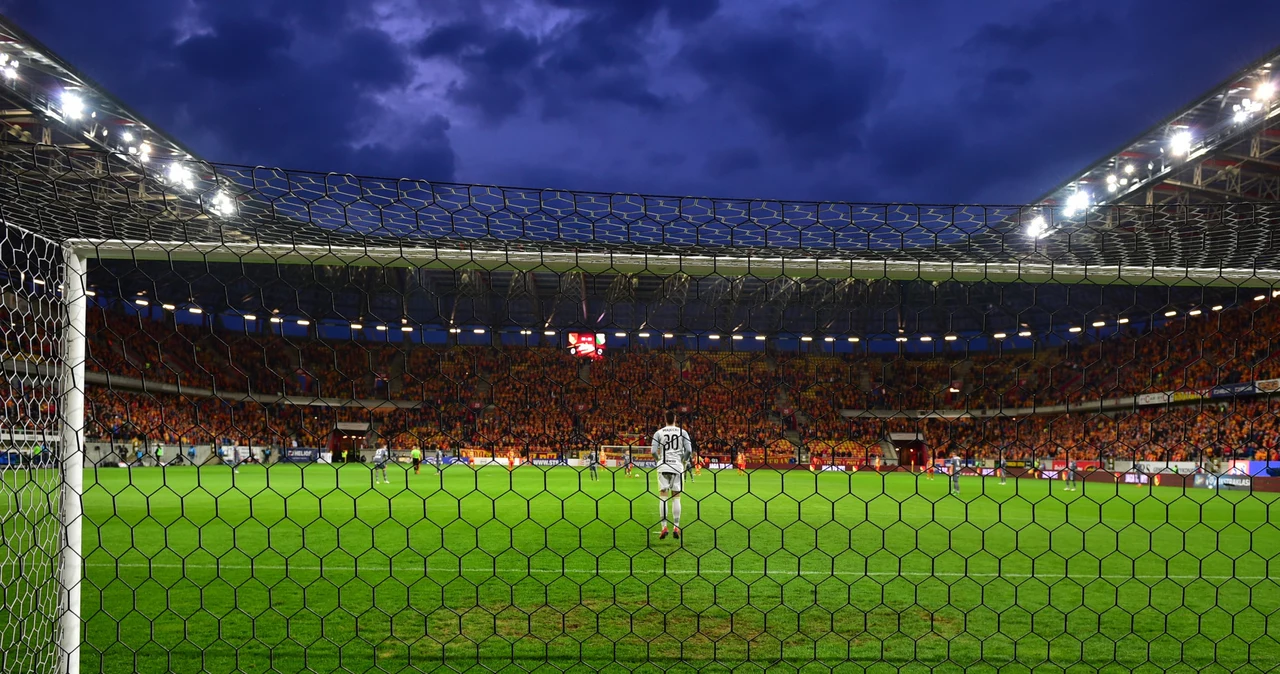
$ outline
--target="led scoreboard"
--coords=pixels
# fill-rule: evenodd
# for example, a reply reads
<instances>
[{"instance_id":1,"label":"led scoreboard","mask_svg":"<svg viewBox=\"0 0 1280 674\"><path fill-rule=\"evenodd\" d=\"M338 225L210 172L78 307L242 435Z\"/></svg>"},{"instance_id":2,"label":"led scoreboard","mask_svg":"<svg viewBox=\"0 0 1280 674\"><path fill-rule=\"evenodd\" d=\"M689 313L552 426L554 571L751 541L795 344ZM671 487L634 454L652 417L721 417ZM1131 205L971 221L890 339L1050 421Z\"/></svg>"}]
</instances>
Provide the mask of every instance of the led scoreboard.
<instances>
[{"instance_id":1,"label":"led scoreboard","mask_svg":"<svg viewBox=\"0 0 1280 674\"><path fill-rule=\"evenodd\" d=\"M605 347L605 333L568 333L569 350L574 356L596 360L602 359Z\"/></svg>"}]
</instances>

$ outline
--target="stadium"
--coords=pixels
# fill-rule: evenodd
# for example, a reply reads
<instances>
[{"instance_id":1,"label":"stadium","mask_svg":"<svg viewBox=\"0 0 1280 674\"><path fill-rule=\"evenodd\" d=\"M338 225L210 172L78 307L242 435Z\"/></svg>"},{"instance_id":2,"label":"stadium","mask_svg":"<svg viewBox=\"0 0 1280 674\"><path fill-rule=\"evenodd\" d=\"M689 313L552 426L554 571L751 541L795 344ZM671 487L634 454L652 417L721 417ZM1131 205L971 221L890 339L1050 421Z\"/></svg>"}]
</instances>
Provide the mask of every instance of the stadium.
<instances>
[{"instance_id":1,"label":"stadium","mask_svg":"<svg viewBox=\"0 0 1280 674\"><path fill-rule=\"evenodd\" d=\"M1275 494L1280 492L1280 208L1272 52L1029 206L825 203L600 193L445 183L221 164L196 156L10 22L0 20L0 216L3 220L4 427L0 429L0 672L354 672L883 668L1264 671L1280 663L1280 553ZM672 538L652 437L670 412L693 441Z\"/></svg>"}]
</instances>

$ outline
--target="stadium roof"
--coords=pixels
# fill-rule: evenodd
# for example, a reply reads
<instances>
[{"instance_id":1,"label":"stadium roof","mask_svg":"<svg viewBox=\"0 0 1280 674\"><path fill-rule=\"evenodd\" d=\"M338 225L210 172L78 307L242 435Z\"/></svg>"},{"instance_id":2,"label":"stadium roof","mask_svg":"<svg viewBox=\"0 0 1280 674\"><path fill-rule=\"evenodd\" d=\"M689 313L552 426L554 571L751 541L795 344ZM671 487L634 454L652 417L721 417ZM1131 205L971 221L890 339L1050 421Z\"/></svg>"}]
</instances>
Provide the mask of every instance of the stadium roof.
<instances>
[{"instance_id":1,"label":"stadium roof","mask_svg":"<svg viewBox=\"0 0 1280 674\"><path fill-rule=\"evenodd\" d=\"M1221 82L1183 108L1040 197L1037 204L1060 206L1072 213L1085 204L1119 204L1142 205L1217 203L1228 201L1280 202L1280 129L1276 123L1280 110L1274 70L1280 63L1280 47Z\"/></svg>"},{"instance_id":2,"label":"stadium roof","mask_svg":"<svg viewBox=\"0 0 1280 674\"><path fill-rule=\"evenodd\" d=\"M1087 210L1039 227L1037 220L1063 208L791 202L594 193L438 183L218 164L204 161L0 16L0 217L53 243L69 242L100 261L89 271L101 294L187 304L229 314L275 310L350 321L380 314L385 321L444 326L464 323L524 330L553 326L707 332L746 329L855 335L1035 328L1046 331L1090 318L1235 304L1238 285L1280 287L1280 250L1269 245L1280 225L1280 208L1220 204L1174 209L1133 206ZM295 263L289 271L234 264L241 261ZM1093 290L1070 291L1081 279L1094 282ZM305 264L328 265L318 278Z\"/></svg>"},{"instance_id":3,"label":"stadium roof","mask_svg":"<svg viewBox=\"0 0 1280 674\"><path fill-rule=\"evenodd\" d=\"M78 148L116 153L134 158L139 165L154 161L196 159L195 153L118 100L103 87L77 70L5 17L0 16L0 100L4 106L0 113L0 132L9 140L73 150Z\"/></svg>"}]
</instances>

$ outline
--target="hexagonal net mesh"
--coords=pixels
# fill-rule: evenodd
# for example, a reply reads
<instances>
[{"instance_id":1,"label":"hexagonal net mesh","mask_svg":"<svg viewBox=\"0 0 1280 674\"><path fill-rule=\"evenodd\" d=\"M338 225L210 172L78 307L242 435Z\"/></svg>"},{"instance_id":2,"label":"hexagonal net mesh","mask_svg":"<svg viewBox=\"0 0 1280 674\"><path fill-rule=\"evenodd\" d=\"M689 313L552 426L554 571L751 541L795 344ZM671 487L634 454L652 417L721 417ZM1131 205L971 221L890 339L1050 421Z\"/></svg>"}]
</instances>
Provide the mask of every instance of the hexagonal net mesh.
<instances>
[{"instance_id":1,"label":"hexagonal net mesh","mask_svg":"<svg viewBox=\"0 0 1280 674\"><path fill-rule=\"evenodd\" d=\"M3 331L4 354L0 398L3 403L3 420L0 427L0 565L0 671L52 671L58 661L56 622L66 599L58 593L59 557L65 547L65 521L60 507L63 482L58 462L62 454L63 411L58 402L63 390L62 347L67 321L59 290L63 281L62 248L28 232L9 227L0 243L0 256L5 264L0 273L0 327Z\"/></svg>"},{"instance_id":2,"label":"hexagonal net mesh","mask_svg":"<svg viewBox=\"0 0 1280 674\"><path fill-rule=\"evenodd\" d=\"M42 414L84 479L24 455L6 472L5 539L29 541L4 558L5 600L21 606L0 633L19 653L4 669L45 671L56 660L106 672L534 670L897 667L1269 668L1279 660L1275 508L1279 314L1270 204L1096 209L1070 215L1041 208L818 204L587 194L423 183L202 164L142 174L110 157L15 147L0 158L3 213L12 240L59 243L8 260L31 315L49 317L39 340L52 348L27 369L58 402ZM77 335L87 338L86 386L75 376ZM16 419L30 395L9 391Z\"/></svg>"}]
</instances>

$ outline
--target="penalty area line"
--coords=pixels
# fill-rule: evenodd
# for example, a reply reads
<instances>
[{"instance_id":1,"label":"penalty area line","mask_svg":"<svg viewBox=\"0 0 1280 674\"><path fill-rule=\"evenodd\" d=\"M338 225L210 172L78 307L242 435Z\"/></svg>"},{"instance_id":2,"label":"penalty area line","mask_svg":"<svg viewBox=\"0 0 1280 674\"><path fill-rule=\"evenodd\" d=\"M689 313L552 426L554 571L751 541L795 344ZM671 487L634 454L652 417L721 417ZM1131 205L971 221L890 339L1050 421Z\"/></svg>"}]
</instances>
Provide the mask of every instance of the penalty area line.
<instances>
[{"instance_id":1,"label":"penalty area line","mask_svg":"<svg viewBox=\"0 0 1280 674\"><path fill-rule=\"evenodd\" d=\"M1280 580L1280 576L1251 575L1139 574L1056 573L909 571L799 570L783 569L766 570L724 569L668 569L560 568L405 566L388 567L371 565L225 564L156 562L152 563L117 563L95 561L84 564L88 568L212 570L237 572L244 571L322 573L422 573L430 575L446 574L456 576L467 574L511 575L516 574L561 575L634 576L828 577L988 579L1120 580L1226 581L1231 580L1249 581ZM0 563L0 566L9 566L13 563Z\"/></svg>"}]
</instances>

